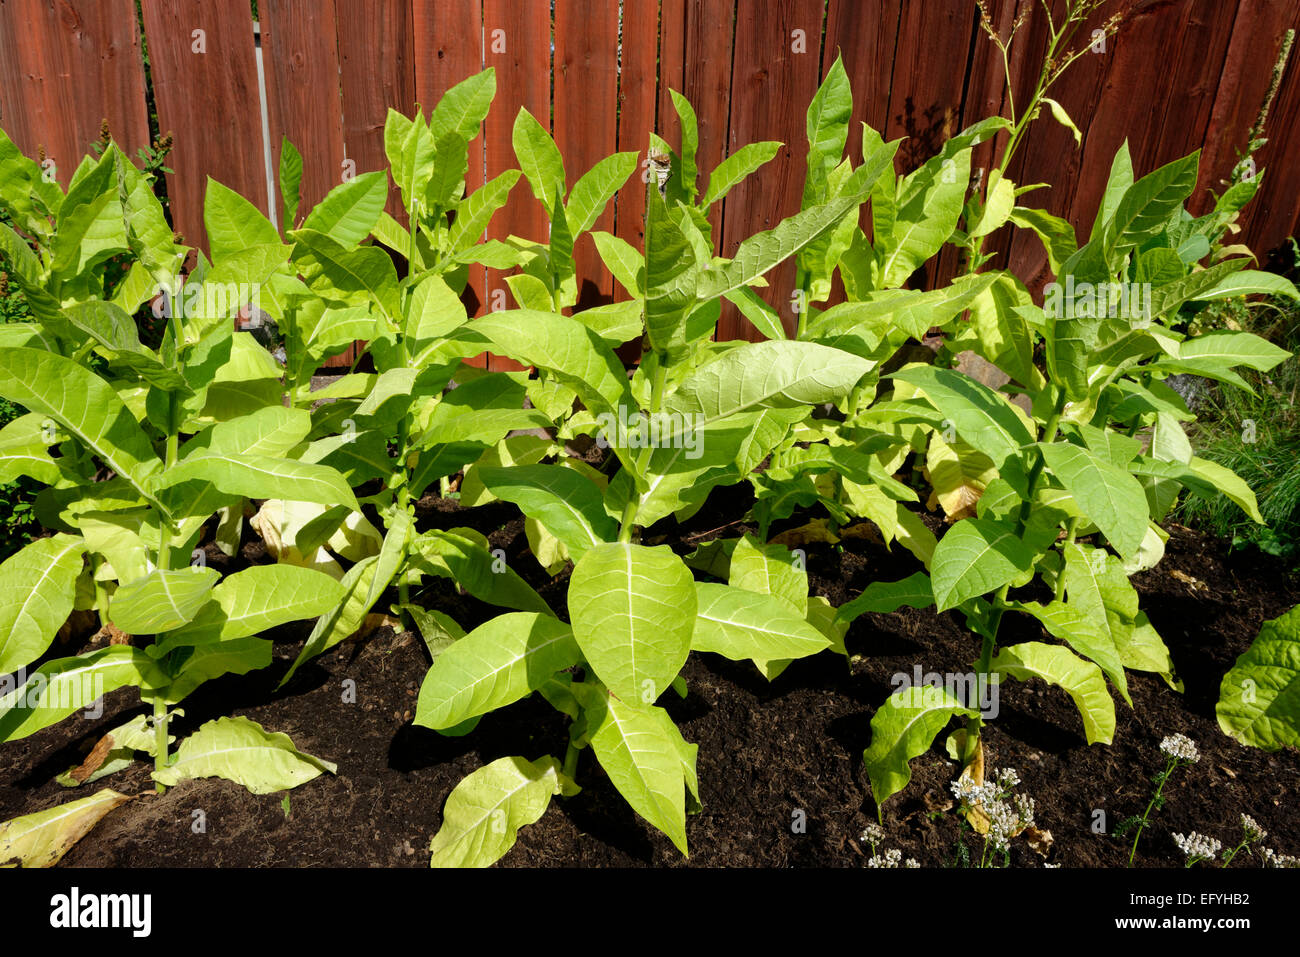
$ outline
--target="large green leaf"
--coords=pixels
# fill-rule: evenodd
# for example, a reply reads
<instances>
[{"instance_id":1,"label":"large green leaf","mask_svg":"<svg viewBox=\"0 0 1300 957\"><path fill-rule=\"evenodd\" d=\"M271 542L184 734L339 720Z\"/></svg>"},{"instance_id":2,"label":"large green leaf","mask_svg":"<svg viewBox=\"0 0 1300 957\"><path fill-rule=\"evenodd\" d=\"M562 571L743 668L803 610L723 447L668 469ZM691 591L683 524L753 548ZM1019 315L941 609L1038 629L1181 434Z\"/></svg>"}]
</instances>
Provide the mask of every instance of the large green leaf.
<instances>
[{"instance_id":1,"label":"large green leaf","mask_svg":"<svg viewBox=\"0 0 1300 957\"><path fill-rule=\"evenodd\" d=\"M896 142L878 150L855 171L838 196L828 202L804 210L784 220L771 230L761 232L742 241L730 262L709 269L701 277L695 293L699 299L711 299L749 283L838 224L845 214L861 205L880 172L891 163L897 147Z\"/></svg>"},{"instance_id":2,"label":"large green leaf","mask_svg":"<svg viewBox=\"0 0 1300 957\"><path fill-rule=\"evenodd\" d=\"M466 344L479 343L494 352L550 372L558 380L576 391L586 406L595 413L615 413L621 406L628 409L635 407L628 388L626 372L621 361L596 333L576 319L557 314L528 310L513 310L492 313L474 320L456 332L455 338L465 340Z\"/></svg>"},{"instance_id":3,"label":"large green leaf","mask_svg":"<svg viewBox=\"0 0 1300 957\"><path fill-rule=\"evenodd\" d=\"M371 246L348 249L330 237L311 229L299 229L291 234L297 245L293 260L301 264L312 288L331 298L350 304L362 304L372 301L377 304L394 327L400 326L400 297L397 276L392 260L382 248Z\"/></svg>"},{"instance_id":4,"label":"large green leaf","mask_svg":"<svg viewBox=\"0 0 1300 957\"><path fill-rule=\"evenodd\" d=\"M183 458L205 454L259 455L276 457L284 456L306 439L311 430L311 416L308 410L281 406L268 406L243 416L216 424L185 443L181 453Z\"/></svg>"},{"instance_id":5,"label":"large green leaf","mask_svg":"<svg viewBox=\"0 0 1300 957\"><path fill-rule=\"evenodd\" d=\"M611 781L636 812L670 838L683 855L688 853L685 829L686 790L694 782L696 745L685 743L667 712L657 706L635 704L636 698L625 699L590 688L582 699L590 731L591 746Z\"/></svg>"},{"instance_id":6,"label":"large green leaf","mask_svg":"<svg viewBox=\"0 0 1300 957\"><path fill-rule=\"evenodd\" d=\"M178 666L169 661L168 667L176 675L161 694L165 703L172 704L181 701L206 681L230 674L241 675L268 667L272 660L272 642L268 639L246 637L223 641L212 642L197 646L175 657L181 660Z\"/></svg>"},{"instance_id":7,"label":"large green leaf","mask_svg":"<svg viewBox=\"0 0 1300 957\"><path fill-rule=\"evenodd\" d=\"M414 724L444 730L522 699L543 685L553 674L578 663L582 658L570 626L549 615L521 612L497 616L453 643L439 655L421 685Z\"/></svg>"},{"instance_id":8,"label":"large green leaf","mask_svg":"<svg viewBox=\"0 0 1300 957\"><path fill-rule=\"evenodd\" d=\"M431 867L487 867L501 858L515 843L518 829L538 820L545 811L552 797L562 792L560 769L555 758L546 756L533 763L519 757L501 758L471 773L453 789L444 806L442 824L431 845Z\"/></svg>"},{"instance_id":9,"label":"large green leaf","mask_svg":"<svg viewBox=\"0 0 1300 957\"><path fill-rule=\"evenodd\" d=\"M1038 642L1027 642L1002 648L990 663L990 670L1022 681L1038 678L1063 688L1073 699L1081 715L1088 743L1111 743L1115 728L1114 705L1101 670L1097 665L1078 657L1066 647Z\"/></svg>"},{"instance_id":10,"label":"large green leaf","mask_svg":"<svg viewBox=\"0 0 1300 957\"><path fill-rule=\"evenodd\" d=\"M566 191L563 160L557 146L546 129L522 106L514 124L512 134L513 149L523 172L528 181L534 196L552 213L557 194L563 196Z\"/></svg>"},{"instance_id":11,"label":"large green leaf","mask_svg":"<svg viewBox=\"0 0 1300 957\"><path fill-rule=\"evenodd\" d=\"M775 141L763 141L747 144L721 161L712 171L700 206L706 209L722 198L734 187L775 157L782 147L782 143Z\"/></svg>"},{"instance_id":12,"label":"large green leaf","mask_svg":"<svg viewBox=\"0 0 1300 957\"><path fill-rule=\"evenodd\" d=\"M1038 619L1051 635L1065 642L1079 654L1097 663L1128 704L1132 706L1119 649L1106 627L1104 614L1100 619L1072 603L1053 601L1045 605L1035 602L1020 603L1016 607Z\"/></svg>"},{"instance_id":13,"label":"large green leaf","mask_svg":"<svg viewBox=\"0 0 1300 957\"><path fill-rule=\"evenodd\" d=\"M599 161L574 184L564 214L575 237L590 229L609 202L637 168L638 153L633 151L613 154Z\"/></svg>"},{"instance_id":14,"label":"large green leaf","mask_svg":"<svg viewBox=\"0 0 1300 957\"><path fill-rule=\"evenodd\" d=\"M43 654L73 610L77 580L82 570L83 540L65 533L31 542L0 565L0 674L11 673L35 660Z\"/></svg>"},{"instance_id":15,"label":"large green leaf","mask_svg":"<svg viewBox=\"0 0 1300 957\"><path fill-rule=\"evenodd\" d=\"M208 236L210 253L214 262L250 246L280 243L280 234L259 209L241 195L209 177L204 201L204 224Z\"/></svg>"},{"instance_id":16,"label":"large green leaf","mask_svg":"<svg viewBox=\"0 0 1300 957\"><path fill-rule=\"evenodd\" d=\"M329 575L314 569L285 564L253 566L225 577L212 591L210 600L188 624L168 634L159 647L166 650L183 645L196 645L211 641L227 641L254 635L287 622L316 617L330 610L344 599L345 587Z\"/></svg>"},{"instance_id":17,"label":"large green leaf","mask_svg":"<svg viewBox=\"0 0 1300 957\"><path fill-rule=\"evenodd\" d=\"M765 595L777 596L790 603L802 616L808 613L808 576L802 564L786 546L779 544L765 544L746 533L736 544L732 553L728 574L728 585Z\"/></svg>"},{"instance_id":18,"label":"large green leaf","mask_svg":"<svg viewBox=\"0 0 1300 957\"><path fill-rule=\"evenodd\" d=\"M894 582L872 582L859 596L838 609L837 616L841 621L850 622L865 612L891 613L904 606L922 609L927 608L934 604L934 596L929 577L925 572L917 572L905 579Z\"/></svg>"},{"instance_id":19,"label":"large green leaf","mask_svg":"<svg viewBox=\"0 0 1300 957\"><path fill-rule=\"evenodd\" d=\"M476 598L493 605L550 614L551 610L544 600L509 567L503 567L489 549L487 539L473 530L461 528L448 531L431 530L412 539L411 546L413 557L425 571L451 579Z\"/></svg>"},{"instance_id":20,"label":"large green leaf","mask_svg":"<svg viewBox=\"0 0 1300 957\"><path fill-rule=\"evenodd\" d=\"M118 588L112 597L109 612L112 622L121 630L132 635L146 635L169 631L193 620L203 606L208 602L219 575L215 568L188 566L182 569L170 570L156 569L144 577Z\"/></svg>"},{"instance_id":21,"label":"large green leaf","mask_svg":"<svg viewBox=\"0 0 1300 957\"><path fill-rule=\"evenodd\" d=\"M495 212L505 205L511 190L521 175L519 170L507 170L486 183L463 201L458 208L456 219L450 228L449 239L452 250L460 252L478 242Z\"/></svg>"},{"instance_id":22,"label":"large green leaf","mask_svg":"<svg viewBox=\"0 0 1300 957\"><path fill-rule=\"evenodd\" d=\"M807 110L806 130L809 147L807 162L808 170L803 193L803 206L807 207L826 199L828 177L841 159L845 148L852 109L852 95L849 80L841 58L838 54Z\"/></svg>"},{"instance_id":23,"label":"large green leaf","mask_svg":"<svg viewBox=\"0 0 1300 957\"><path fill-rule=\"evenodd\" d=\"M369 597L375 589L385 589L391 579L386 580L376 577L379 570L377 554L363 559L348 569L341 582L345 590L344 598L328 613L319 618L297 658L277 687L283 687L303 664L349 637L358 630L372 606Z\"/></svg>"},{"instance_id":24,"label":"large green leaf","mask_svg":"<svg viewBox=\"0 0 1300 957\"><path fill-rule=\"evenodd\" d=\"M932 366L914 366L895 373L894 378L918 387L945 418L951 422L957 434L967 443L988 455L1001 470L1009 459L1018 457L1021 447L1033 442L1034 438L1009 401L1005 397L957 370L936 368Z\"/></svg>"},{"instance_id":25,"label":"large green leaf","mask_svg":"<svg viewBox=\"0 0 1300 957\"><path fill-rule=\"evenodd\" d=\"M161 469L161 463L144 431L115 391L103 379L61 355L28 348L6 348L0 352L0 396L33 412L50 416L78 437L111 469L128 480L147 500L155 501L149 489L150 477Z\"/></svg>"},{"instance_id":26,"label":"large green leaf","mask_svg":"<svg viewBox=\"0 0 1300 957\"><path fill-rule=\"evenodd\" d=\"M1265 622L1251 646L1238 658L1222 680L1216 711L1219 724L1224 733L1247 745L1274 752L1284 747L1300 747L1300 605L1281 616Z\"/></svg>"},{"instance_id":27,"label":"large green leaf","mask_svg":"<svg viewBox=\"0 0 1300 957\"><path fill-rule=\"evenodd\" d=\"M1115 243L1122 247L1135 245L1153 237L1162 231L1169 218L1192 192L1196 184L1200 150L1172 162L1137 180L1125 191L1117 204L1111 228Z\"/></svg>"},{"instance_id":28,"label":"large green leaf","mask_svg":"<svg viewBox=\"0 0 1300 957\"><path fill-rule=\"evenodd\" d=\"M954 715L971 716L976 712L967 708L944 688L921 687L897 691L886 700L871 719L872 739L863 757L877 807L890 797L903 789L911 779L910 760L926 752L938 734Z\"/></svg>"},{"instance_id":29,"label":"large green leaf","mask_svg":"<svg viewBox=\"0 0 1300 957\"><path fill-rule=\"evenodd\" d=\"M685 415L685 423L676 434L757 408L790 408L832 401L846 396L873 365L851 354L814 343L794 341L768 341L740 345L689 375L671 396L665 406L665 412Z\"/></svg>"},{"instance_id":30,"label":"large green leaf","mask_svg":"<svg viewBox=\"0 0 1300 957\"><path fill-rule=\"evenodd\" d=\"M266 794L294 788L315 778L323 772L336 773L336 765L299 751L288 736L282 733L269 733L255 722L245 717L223 717L206 723L182 742L169 765L152 775L157 783L172 787L182 781L207 777L219 777L240 784L254 794Z\"/></svg>"},{"instance_id":31,"label":"large green leaf","mask_svg":"<svg viewBox=\"0 0 1300 957\"><path fill-rule=\"evenodd\" d=\"M696 583L697 604L696 619L691 644L693 650L717 653L733 660L755 659L767 661L802 658L830 647L830 641L788 602L775 596L717 583Z\"/></svg>"},{"instance_id":32,"label":"large green leaf","mask_svg":"<svg viewBox=\"0 0 1300 957\"><path fill-rule=\"evenodd\" d=\"M344 505L355 510L359 507L351 490L338 471L328 466L264 455L224 453L208 451L184 459L163 474L157 484L160 490L191 481L206 481L222 492L247 498L266 499L274 498L317 503L327 505Z\"/></svg>"},{"instance_id":33,"label":"large green leaf","mask_svg":"<svg viewBox=\"0 0 1300 957\"><path fill-rule=\"evenodd\" d=\"M1061 442L1047 442L1038 444L1047 465L1070 493L1083 513L1100 528L1110 544L1127 560L1134 556L1144 537L1149 519L1147 499L1140 484L1126 470L1119 468L1090 451L1077 446Z\"/></svg>"},{"instance_id":34,"label":"large green leaf","mask_svg":"<svg viewBox=\"0 0 1300 957\"><path fill-rule=\"evenodd\" d=\"M942 612L972 598L990 594L1006 584L1028 580L1037 556L1008 525L991 519L967 518L956 523L939 541L931 561L932 586L937 610Z\"/></svg>"},{"instance_id":35,"label":"large green leaf","mask_svg":"<svg viewBox=\"0 0 1300 957\"><path fill-rule=\"evenodd\" d=\"M697 601L693 577L683 561L665 546L653 547L622 543L607 543L591 548L576 564L570 579L568 605L575 637L587 661L612 692L627 701L652 704L668 687L688 657L695 622Z\"/></svg>"},{"instance_id":36,"label":"large green leaf","mask_svg":"<svg viewBox=\"0 0 1300 957\"><path fill-rule=\"evenodd\" d=\"M381 170L359 175L333 188L314 208L302 224L302 228L325 234L344 247L354 247L374 229L387 198L388 190L387 174Z\"/></svg>"},{"instance_id":37,"label":"large green leaf","mask_svg":"<svg viewBox=\"0 0 1300 957\"><path fill-rule=\"evenodd\" d=\"M1294 300L1300 298L1294 283L1282 276L1272 273L1254 270L1243 270L1222 279L1212 287L1191 297L1198 301L1232 298L1238 296L1258 294L1284 296Z\"/></svg>"},{"instance_id":38,"label":"large green leaf","mask_svg":"<svg viewBox=\"0 0 1300 957\"><path fill-rule=\"evenodd\" d=\"M481 481L497 497L516 504L527 516L540 522L563 543L576 562L591 548L617 538L618 525L604 510L602 489L576 470L559 466L535 465L517 465L509 468L479 467L476 472Z\"/></svg>"}]
</instances>

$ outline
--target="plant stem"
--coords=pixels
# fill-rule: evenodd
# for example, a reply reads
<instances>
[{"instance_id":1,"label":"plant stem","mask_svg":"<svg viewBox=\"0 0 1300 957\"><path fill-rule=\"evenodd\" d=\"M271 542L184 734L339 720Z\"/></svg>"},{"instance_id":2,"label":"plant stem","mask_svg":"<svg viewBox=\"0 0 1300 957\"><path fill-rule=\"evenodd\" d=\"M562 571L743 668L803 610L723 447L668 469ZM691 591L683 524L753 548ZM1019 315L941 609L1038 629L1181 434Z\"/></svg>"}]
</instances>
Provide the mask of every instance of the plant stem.
<instances>
[{"instance_id":1,"label":"plant stem","mask_svg":"<svg viewBox=\"0 0 1300 957\"><path fill-rule=\"evenodd\" d=\"M620 531L618 541L625 544L630 543L639 504L635 487L630 494L632 495L624 509L620 522Z\"/></svg>"},{"instance_id":2,"label":"plant stem","mask_svg":"<svg viewBox=\"0 0 1300 957\"><path fill-rule=\"evenodd\" d=\"M1159 799L1164 785L1174 769L1177 759L1170 759L1164 772L1160 777L1157 787L1138 825L1131 849L1128 866L1132 868L1138 842L1141 834L1146 825L1149 814Z\"/></svg>"},{"instance_id":3,"label":"plant stem","mask_svg":"<svg viewBox=\"0 0 1300 957\"><path fill-rule=\"evenodd\" d=\"M562 770L563 774L571 780L575 779L580 750L577 746L574 740L570 737L563 764Z\"/></svg>"}]
</instances>

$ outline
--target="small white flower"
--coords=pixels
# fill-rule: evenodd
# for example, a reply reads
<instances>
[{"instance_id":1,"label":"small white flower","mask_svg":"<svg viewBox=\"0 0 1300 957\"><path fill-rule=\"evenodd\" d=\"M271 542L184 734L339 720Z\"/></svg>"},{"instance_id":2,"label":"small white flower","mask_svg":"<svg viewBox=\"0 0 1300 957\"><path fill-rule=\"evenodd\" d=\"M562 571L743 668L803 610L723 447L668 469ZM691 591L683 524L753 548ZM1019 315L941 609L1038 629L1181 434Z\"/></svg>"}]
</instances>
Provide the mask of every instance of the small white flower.
<instances>
[{"instance_id":1,"label":"small white flower","mask_svg":"<svg viewBox=\"0 0 1300 957\"><path fill-rule=\"evenodd\" d=\"M1289 855L1281 854L1277 853L1270 848L1263 848L1262 853L1264 866L1272 868L1289 868L1300 867L1300 859Z\"/></svg>"},{"instance_id":2,"label":"small white flower","mask_svg":"<svg viewBox=\"0 0 1300 957\"><path fill-rule=\"evenodd\" d=\"M995 777L998 784L1001 789L1006 790L1014 787L1021 783L1018 773L1015 769L1006 768L995 771Z\"/></svg>"},{"instance_id":3,"label":"small white flower","mask_svg":"<svg viewBox=\"0 0 1300 957\"><path fill-rule=\"evenodd\" d=\"M1062 866L1058 863L1052 863L1044 862L1043 867L1047 869L1058 869Z\"/></svg>"},{"instance_id":4,"label":"small white flower","mask_svg":"<svg viewBox=\"0 0 1300 957\"><path fill-rule=\"evenodd\" d=\"M883 828L875 822L867 823L860 837L861 842L875 845L884 841L886 835Z\"/></svg>"},{"instance_id":5,"label":"small white flower","mask_svg":"<svg viewBox=\"0 0 1300 957\"><path fill-rule=\"evenodd\" d=\"M874 855L868 859L866 866L870 868L898 868L902 858L902 852L896 849L892 849L881 854Z\"/></svg>"},{"instance_id":6,"label":"small white flower","mask_svg":"<svg viewBox=\"0 0 1300 957\"><path fill-rule=\"evenodd\" d=\"M1020 824L1026 827L1031 826L1034 821L1035 802L1032 797L1025 795L1017 794L1014 799Z\"/></svg>"},{"instance_id":7,"label":"small white flower","mask_svg":"<svg viewBox=\"0 0 1300 957\"><path fill-rule=\"evenodd\" d=\"M1216 839L1203 835L1194 831L1186 836L1179 833L1173 835L1173 839L1176 844L1189 860L1206 860L1213 859L1221 848L1221 842Z\"/></svg>"},{"instance_id":8,"label":"small white flower","mask_svg":"<svg viewBox=\"0 0 1300 957\"><path fill-rule=\"evenodd\" d=\"M904 867L908 869L918 869L921 865L913 858L907 858L904 863Z\"/></svg>"},{"instance_id":9,"label":"small white flower","mask_svg":"<svg viewBox=\"0 0 1300 957\"><path fill-rule=\"evenodd\" d=\"M1192 763L1199 761L1200 753L1195 743L1188 737L1180 733L1164 737L1160 744L1160 750L1167 755L1176 759Z\"/></svg>"},{"instance_id":10,"label":"small white flower","mask_svg":"<svg viewBox=\"0 0 1300 957\"><path fill-rule=\"evenodd\" d=\"M1259 840L1267 836L1267 832L1249 815L1241 814L1241 824L1247 839L1251 841Z\"/></svg>"}]
</instances>

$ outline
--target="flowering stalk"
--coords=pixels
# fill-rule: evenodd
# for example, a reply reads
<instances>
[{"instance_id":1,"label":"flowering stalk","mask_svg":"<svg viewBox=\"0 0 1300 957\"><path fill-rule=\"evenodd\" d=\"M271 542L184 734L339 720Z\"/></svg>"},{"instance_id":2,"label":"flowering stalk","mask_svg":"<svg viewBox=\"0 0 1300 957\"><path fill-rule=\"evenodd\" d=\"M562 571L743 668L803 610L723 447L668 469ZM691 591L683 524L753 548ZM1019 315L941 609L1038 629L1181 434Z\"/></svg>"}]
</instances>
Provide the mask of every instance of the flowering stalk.
<instances>
[{"instance_id":1,"label":"flowering stalk","mask_svg":"<svg viewBox=\"0 0 1300 957\"><path fill-rule=\"evenodd\" d=\"M1167 757L1166 767L1152 778L1156 788L1137 826L1137 830L1131 848L1128 866L1132 867L1138 842L1152 810L1163 805L1162 791L1165 784L1176 769L1183 766L1189 766L1199 761L1199 751L1193 741L1181 734L1174 734L1163 739L1159 748ZM1175 841L1179 839L1182 835L1175 835Z\"/></svg>"}]
</instances>

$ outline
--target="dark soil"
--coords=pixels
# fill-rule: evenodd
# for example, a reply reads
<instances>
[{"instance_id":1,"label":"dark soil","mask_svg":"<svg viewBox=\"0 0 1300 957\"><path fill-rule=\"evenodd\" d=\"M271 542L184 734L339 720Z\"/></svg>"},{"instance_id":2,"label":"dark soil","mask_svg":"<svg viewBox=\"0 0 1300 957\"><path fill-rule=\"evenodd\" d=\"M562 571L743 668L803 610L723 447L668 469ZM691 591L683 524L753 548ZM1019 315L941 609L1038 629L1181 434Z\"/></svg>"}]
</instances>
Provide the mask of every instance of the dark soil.
<instances>
[{"instance_id":1,"label":"dark soil","mask_svg":"<svg viewBox=\"0 0 1300 957\"><path fill-rule=\"evenodd\" d=\"M95 783L140 797L111 813L63 859L63 866L425 866L447 794L468 772L503 755L564 755L567 721L537 696L486 717L469 737L449 738L410 723L429 657L418 637L385 627L341 645L307 665L281 693L273 690L302 645L301 627L276 633L276 661L264 672L212 681L186 700L178 736L221 714L241 714L291 736L298 748L338 763L338 775L325 775L285 795L256 796L217 778L188 783L155 796L145 763ZM893 690L891 675L913 671L968 672L980 649L957 616L908 610L857 619L847 637L851 663L828 653L795 663L770 686L751 665L697 653L683 669L690 694L664 700L687 740L698 743L702 812L688 819L689 860L633 813L586 752L577 770L582 794L553 802L541 820L523 831L502 866L862 866L870 853L858 836L877 813L861 761L875 708ZM1214 712L1220 679L1266 621L1300 602L1300 579L1266 555L1242 553L1175 526L1161 566L1134 579L1149 617L1170 648L1186 693L1174 693L1158 677L1129 673L1134 711L1117 699L1118 725L1113 746L1086 746L1078 713L1064 692L1036 681L1002 686L999 716L985 726L986 765L1015 768L1037 806L1037 823L1055 838L1045 860L1069 866L1125 866L1129 843L1091 829L1102 810L1107 830L1146 806L1163 736L1181 731L1200 745L1201 761L1175 775L1138 848L1139 866L1182 866L1172 833L1199 830L1234 846L1242 813L1251 814L1270 834L1264 843L1281 853L1300 854L1300 826L1290 806L1300 784L1300 754L1293 750L1272 754L1241 746L1218 730ZM41 810L89 792L64 790L53 778L81 760L100 735L142 708L135 690L111 693L102 719L73 719L0 749L0 820ZM885 849L897 848L929 868L953 864L961 830L947 788L959 768L946 757L942 734L931 750L913 762L913 782L884 806ZM812 590L840 606L872 581L902 578L917 567L908 553L854 537L837 546L807 545ZM530 556L517 512L504 505L465 510L428 497L421 505L421 527L476 526L507 551L510 563L562 614L566 572L551 580ZM739 535L746 501L715 502L671 536L682 553L716 534ZM416 598L472 628L495 611L435 579ZM1038 867L1045 859L1017 840L1011 864ZM1043 637L1028 620L1014 623L1011 641ZM250 541L239 562L267 560ZM344 701L347 680L355 681L355 703Z\"/></svg>"}]
</instances>

